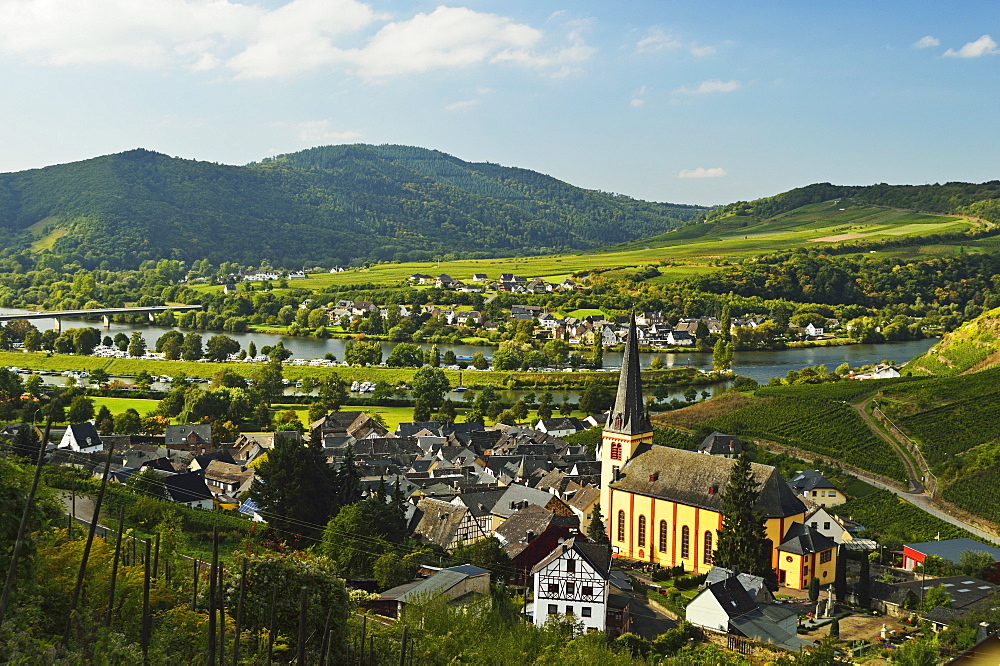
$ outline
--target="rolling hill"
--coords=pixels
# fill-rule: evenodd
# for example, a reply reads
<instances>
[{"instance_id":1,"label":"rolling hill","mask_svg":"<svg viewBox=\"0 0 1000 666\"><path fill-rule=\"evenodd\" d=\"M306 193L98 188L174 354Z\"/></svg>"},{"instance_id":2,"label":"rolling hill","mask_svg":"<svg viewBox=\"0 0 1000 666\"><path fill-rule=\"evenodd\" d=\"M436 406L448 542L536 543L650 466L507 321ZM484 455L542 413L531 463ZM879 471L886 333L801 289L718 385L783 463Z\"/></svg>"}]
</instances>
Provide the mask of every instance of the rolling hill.
<instances>
[{"instance_id":1,"label":"rolling hill","mask_svg":"<svg viewBox=\"0 0 1000 666\"><path fill-rule=\"evenodd\" d=\"M940 342L923 354L914 358L906 364L905 369L916 374L926 374L940 376L950 376L969 373L1000 365L1000 307L987 311L953 331L945 334Z\"/></svg>"},{"instance_id":2,"label":"rolling hill","mask_svg":"<svg viewBox=\"0 0 1000 666\"><path fill-rule=\"evenodd\" d=\"M403 146L346 145L316 148L243 166L230 166L175 158L141 149L41 169L0 175L0 231L5 245L22 244L36 252L50 250L90 266L132 267L147 259L209 260L216 265L227 260L255 266L265 259L285 268L395 260L528 255L591 249L628 239L650 236L674 228L704 211L702 207L655 203L579 188L529 170L466 162L441 152Z\"/></svg>"}]
</instances>

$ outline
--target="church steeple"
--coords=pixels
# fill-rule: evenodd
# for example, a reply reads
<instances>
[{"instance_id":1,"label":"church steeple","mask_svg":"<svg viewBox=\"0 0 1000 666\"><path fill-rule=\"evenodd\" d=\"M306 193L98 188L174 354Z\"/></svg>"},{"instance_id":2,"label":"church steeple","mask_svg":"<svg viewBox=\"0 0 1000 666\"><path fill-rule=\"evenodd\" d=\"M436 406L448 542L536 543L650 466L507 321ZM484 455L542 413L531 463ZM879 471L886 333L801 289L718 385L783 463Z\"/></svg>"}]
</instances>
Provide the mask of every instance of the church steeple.
<instances>
[{"instance_id":1,"label":"church steeple","mask_svg":"<svg viewBox=\"0 0 1000 666\"><path fill-rule=\"evenodd\" d=\"M627 435L636 435L653 431L646 411L641 384L640 363L634 311L631 316L616 399L613 407L609 413L605 431Z\"/></svg>"}]
</instances>

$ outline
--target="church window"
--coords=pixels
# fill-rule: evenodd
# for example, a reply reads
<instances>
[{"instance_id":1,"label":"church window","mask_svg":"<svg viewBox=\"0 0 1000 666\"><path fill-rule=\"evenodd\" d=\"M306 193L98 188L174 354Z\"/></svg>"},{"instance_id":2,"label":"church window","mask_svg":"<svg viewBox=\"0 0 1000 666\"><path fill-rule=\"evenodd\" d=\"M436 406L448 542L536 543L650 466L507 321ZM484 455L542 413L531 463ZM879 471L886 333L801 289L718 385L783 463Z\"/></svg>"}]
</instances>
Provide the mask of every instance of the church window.
<instances>
[{"instance_id":1,"label":"church window","mask_svg":"<svg viewBox=\"0 0 1000 666\"><path fill-rule=\"evenodd\" d=\"M711 531L706 531L704 534L703 564L712 564L712 556L713 536Z\"/></svg>"},{"instance_id":2,"label":"church window","mask_svg":"<svg viewBox=\"0 0 1000 666\"><path fill-rule=\"evenodd\" d=\"M611 460L622 460L622 444L619 442L611 442Z\"/></svg>"},{"instance_id":3,"label":"church window","mask_svg":"<svg viewBox=\"0 0 1000 666\"><path fill-rule=\"evenodd\" d=\"M625 523L626 525L625 513L623 510L619 510L618 515L617 538L618 542L624 542L625 538Z\"/></svg>"},{"instance_id":4,"label":"church window","mask_svg":"<svg viewBox=\"0 0 1000 666\"><path fill-rule=\"evenodd\" d=\"M638 523L638 547L645 547L646 543L646 520L645 516L639 516Z\"/></svg>"},{"instance_id":5,"label":"church window","mask_svg":"<svg viewBox=\"0 0 1000 666\"><path fill-rule=\"evenodd\" d=\"M681 533L681 558L686 559L690 557L690 530L688 526L683 526Z\"/></svg>"},{"instance_id":6,"label":"church window","mask_svg":"<svg viewBox=\"0 0 1000 666\"><path fill-rule=\"evenodd\" d=\"M663 553L667 552L668 526L666 520L661 520L659 524L659 535L658 550Z\"/></svg>"}]
</instances>

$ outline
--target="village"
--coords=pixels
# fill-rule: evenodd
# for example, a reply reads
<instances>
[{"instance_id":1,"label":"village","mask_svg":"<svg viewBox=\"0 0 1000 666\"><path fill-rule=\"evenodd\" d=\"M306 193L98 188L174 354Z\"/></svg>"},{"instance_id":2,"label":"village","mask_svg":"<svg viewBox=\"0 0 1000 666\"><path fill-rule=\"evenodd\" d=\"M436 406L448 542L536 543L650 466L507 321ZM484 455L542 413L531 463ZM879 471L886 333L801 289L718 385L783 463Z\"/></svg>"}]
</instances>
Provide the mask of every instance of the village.
<instances>
[{"instance_id":1,"label":"village","mask_svg":"<svg viewBox=\"0 0 1000 666\"><path fill-rule=\"evenodd\" d=\"M643 397L638 356L641 329L659 325L647 314L625 321L625 355L614 403L609 412L582 418L551 418L518 425L429 421L401 423L391 431L364 411L332 411L309 425L308 432L243 432L232 442L216 441L210 424L168 425L163 436L100 435L92 423L70 424L47 462L89 471L99 478L108 463L111 483L129 486L131 477L152 475L161 481L168 501L197 510L238 514L264 525L274 516L250 497L261 465L281 446L315 446L331 469L355 468L363 498L400 499L407 538L443 553L494 542L510 561L500 572L469 563L446 567L432 560L419 562L415 578L384 588L370 578L348 578L348 583L365 595L362 608L389 621L403 616L406 605L436 598L457 606L489 598L491 578L523 591L522 618L542 628L554 617L570 618L581 631L603 631L611 638L634 635L648 641L679 627L694 637L749 656L800 651L831 635L850 641L856 656L905 643L920 622L939 630L990 604L1000 578L1000 550L966 538L908 544L891 552L865 534L865 526L831 511L849 498L817 470L805 469L786 480L775 467L748 462L739 436L714 431L692 451L658 445ZM739 560L726 552L724 523L733 518L727 498L743 473L752 489L754 515L760 516L766 565L751 572L732 565ZM597 449L574 441L574 434L601 430Z\"/></svg>"}]
</instances>

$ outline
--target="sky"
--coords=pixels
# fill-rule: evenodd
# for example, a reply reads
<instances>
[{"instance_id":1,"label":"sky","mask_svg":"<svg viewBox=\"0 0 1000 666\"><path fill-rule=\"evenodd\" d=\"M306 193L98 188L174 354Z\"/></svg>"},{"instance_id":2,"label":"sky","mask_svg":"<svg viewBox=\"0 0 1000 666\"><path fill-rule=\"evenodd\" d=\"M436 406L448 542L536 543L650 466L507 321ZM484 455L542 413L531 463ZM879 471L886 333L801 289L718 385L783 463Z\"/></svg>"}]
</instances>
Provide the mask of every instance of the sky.
<instances>
[{"instance_id":1,"label":"sky","mask_svg":"<svg viewBox=\"0 0 1000 666\"><path fill-rule=\"evenodd\" d=\"M980 182L999 178L1000 2L818 2L792 1L641 0L550 2L546 0L457 0L453 3L385 0L0 0L0 173L36 168L142 147L178 157L239 165L313 146L344 143L401 144L437 149L467 161L496 163L539 171L576 185L650 200L709 205L765 197L818 181L838 184Z\"/></svg>"}]
</instances>

